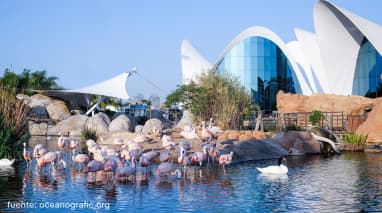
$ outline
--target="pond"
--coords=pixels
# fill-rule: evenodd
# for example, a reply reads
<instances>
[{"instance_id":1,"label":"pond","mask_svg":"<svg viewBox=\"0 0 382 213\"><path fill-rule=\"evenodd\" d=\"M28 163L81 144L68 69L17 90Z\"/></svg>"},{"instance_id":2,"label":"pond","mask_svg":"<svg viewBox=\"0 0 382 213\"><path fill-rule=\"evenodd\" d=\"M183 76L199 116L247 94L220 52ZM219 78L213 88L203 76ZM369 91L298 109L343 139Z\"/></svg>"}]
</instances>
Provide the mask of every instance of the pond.
<instances>
[{"instance_id":1,"label":"pond","mask_svg":"<svg viewBox=\"0 0 382 213\"><path fill-rule=\"evenodd\" d=\"M233 164L226 167L225 172L219 167L202 168L197 167L189 168L186 179L172 179L168 181L161 181L157 175L151 175L147 184L132 183L132 182L100 184L88 184L86 175L73 169L67 169L64 174L56 176L38 173L35 169L27 172L25 162L19 162L14 165L14 170L0 171L0 209L12 212L18 212L23 211L34 212L42 210L49 212L65 211L98 212L113 211L146 212L278 212L362 212L382 211L382 154L376 153L344 153L340 155L325 157L316 155L310 156L289 157L286 164L289 168L289 175L279 176L266 176L259 174L255 167L264 167L276 163L278 159L248 162ZM155 170L155 164L152 169Z\"/></svg>"}]
</instances>

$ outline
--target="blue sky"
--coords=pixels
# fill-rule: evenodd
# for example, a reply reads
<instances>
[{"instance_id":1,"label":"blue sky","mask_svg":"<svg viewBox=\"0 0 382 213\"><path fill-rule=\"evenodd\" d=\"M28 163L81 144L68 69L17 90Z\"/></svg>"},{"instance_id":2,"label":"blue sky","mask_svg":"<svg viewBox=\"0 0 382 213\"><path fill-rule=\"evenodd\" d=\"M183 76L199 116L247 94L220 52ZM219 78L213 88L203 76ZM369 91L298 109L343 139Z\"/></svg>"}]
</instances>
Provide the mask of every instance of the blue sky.
<instances>
[{"instance_id":1,"label":"blue sky","mask_svg":"<svg viewBox=\"0 0 382 213\"><path fill-rule=\"evenodd\" d=\"M161 91L136 75L131 76L128 81L129 94L133 98L140 93L146 98L153 94L160 95L162 103L165 97L181 83L181 65L180 46L183 39L188 39L205 58L213 63L224 48L234 37L246 28L257 25L267 27L280 36L284 43L296 39L292 30L296 27L313 32L313 8L316 0L246 0L230 1L212 0L208 1L198 0L190 1L106 0L67 0L63 1L21 0L0 0L0 30L0 69L2 74L3 70L12 67L13 72L20 73L25 67L33 70L47 70L49 76L58 76L60 86L70 89L80 88L110 78L135 66L140 74L160 87ZM351 1L347 0L331 0L335 4L382 26L382 0L373 0Z\"/></svg>"}]
</instances>

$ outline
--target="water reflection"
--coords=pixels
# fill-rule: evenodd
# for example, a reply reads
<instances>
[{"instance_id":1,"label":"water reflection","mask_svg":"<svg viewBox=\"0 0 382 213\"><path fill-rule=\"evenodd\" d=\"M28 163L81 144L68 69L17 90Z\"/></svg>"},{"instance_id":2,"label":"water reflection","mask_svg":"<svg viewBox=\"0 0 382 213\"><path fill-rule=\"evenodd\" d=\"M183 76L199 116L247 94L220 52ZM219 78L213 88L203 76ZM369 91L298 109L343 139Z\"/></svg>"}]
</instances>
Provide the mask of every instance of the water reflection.
<instances>
[{"instance_id":1,"label":"water reflection","mask_svg":"<svg viewBox=\"0 0 382 213\"><path fill-rule=\"evenodd\" d=\"M290 212L341 212L378 211L382 210L382 154L374 153L346 153L338 156L324 157L318 156L296 157L289 157L287 164L289 171L288 175L274 175L260 174L255 168L275 164L277 159L249 162L227 166L225 174L221 167L191 167L187 168L186 178L169 177L168 181L163 181L158 175L150 174L147 182L131 181L104 181L104 174L100 173L98 178L102 181L89 182L89 175L71 168L51 173L37 171L33 163L32 168L27 169L25 162L17 162L12 169L5 169L0 178L0 208L15 211L7 208L7 201L52 202L76 202L80 201L109 203L112 211L124 211L128 210L136 212L146 211L175 212L195 211L222 212L233 210L240 212L269 212L273 211ZM156 165L151 170L155 171Z\"/></svg>"}]
</instances>

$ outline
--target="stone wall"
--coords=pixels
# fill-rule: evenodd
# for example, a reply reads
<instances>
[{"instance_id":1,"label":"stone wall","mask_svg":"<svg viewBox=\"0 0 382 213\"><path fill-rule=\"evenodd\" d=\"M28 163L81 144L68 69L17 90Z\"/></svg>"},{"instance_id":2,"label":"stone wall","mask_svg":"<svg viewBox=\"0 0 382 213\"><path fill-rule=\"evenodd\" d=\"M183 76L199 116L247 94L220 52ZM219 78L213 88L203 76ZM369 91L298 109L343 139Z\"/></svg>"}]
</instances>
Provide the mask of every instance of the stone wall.
<instances>
[{"instance_id":1,"label":"stone wall","mask_svg":"<svg viewBox=\"0 0 382 213\"><path fill-rule=\"evenodd\" d=\"M343 112L347 115L362 115L369 111L378 103L382 102L382 98L373 99L360 96L350 96L327 94L314 94L310 96L307 96L299 94L284 93L283 91L279 91L277 95L277 109L279 113L309 112L311 112L314 110L319 110L323 112Z\"/></svg>"}]
</instances>

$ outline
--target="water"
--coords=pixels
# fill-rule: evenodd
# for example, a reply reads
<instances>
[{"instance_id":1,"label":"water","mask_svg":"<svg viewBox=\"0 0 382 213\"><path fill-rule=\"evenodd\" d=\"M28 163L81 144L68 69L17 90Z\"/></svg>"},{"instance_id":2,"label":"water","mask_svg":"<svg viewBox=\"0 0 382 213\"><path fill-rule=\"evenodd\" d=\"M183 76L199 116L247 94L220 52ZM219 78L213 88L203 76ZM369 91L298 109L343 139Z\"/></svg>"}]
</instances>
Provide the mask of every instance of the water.
<instances>
[{"instance_id":1,"label":"water","mask_svg":"<svg viewBox=\"0 0 382 213\"><path fill-rule=\"evenodd\" d=\"M69 210L91 212L119 211L142 212L270 212L382 212L382 154L374 153L345 153L338 156L325 157L319 156L295 157L288 157L289 174L284 176L265 176L258 173L255 167L262 167L276 163L277 159L241 163L228 166L225 175L221 168L215 169L204 169L200 172L198 167L189 170L187 179L161 183L158 176L151 176L147 184L120 183L112 184L87 184L86 175L72 170L67 172L61 177L50 177L46 174L40 175L34 171L26 172L25 162L21 162L15 165L14 171L0 171L0 209L5 209L12 212L20 212L19 207L30 207L23 211L32 212L43 210L49 212L65 211ZM61 204L63 206L48 206Z\"/></svg>"}]
</instances>

